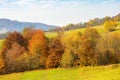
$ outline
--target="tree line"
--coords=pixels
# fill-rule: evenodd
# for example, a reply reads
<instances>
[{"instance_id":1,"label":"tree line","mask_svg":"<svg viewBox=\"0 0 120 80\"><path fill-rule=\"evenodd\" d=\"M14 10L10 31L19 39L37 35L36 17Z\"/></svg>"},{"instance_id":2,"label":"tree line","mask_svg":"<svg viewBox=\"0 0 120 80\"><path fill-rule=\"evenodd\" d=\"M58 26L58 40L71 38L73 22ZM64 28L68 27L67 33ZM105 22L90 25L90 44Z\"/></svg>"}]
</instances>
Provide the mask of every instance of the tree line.
<instances>
[{"instance_id":1,"label":"tree line","mask_svg":"<svg viewBox=\"0 0 120 80\"><path fill-rule=\"evenodd\" d=\"M45 35L43 31L32 28L28 27L30 28L25 28L22 33L16 32L11 32L6 38L2 49L0 53L0 74L2 74L14 72L18 72L37 69L42 69L55 68L62 67L66 68L80 66L89 66L104 65L111 64L120 63L120 38L119 33L107 33L101 36L94 28L86 28L86 31L85 29L84 33L79 32L75 32L72 34L66 35L68 34L61 33L63 34L59 34L54 38L48 39Z\"/></svg>"},{"instance_id":2,"label":"tree line","mask_svg":"<svg viewBox=\"0 0 120 80\"><path fill-rule=\"evenodd\" d=\"M101 25L108 21L114 21L112 22L120 21L120 13L115 16L111 16L113 17L108 16L101 18L96 18L92 19L87 22L82 22L75 24L71 24L73 23L63 26L61 27L63 28L58 28L50 29L50 31L58 31L56 30L61 29L65 31L77 29L82 28L94 26Z\"/></svg>"}]
</instances>

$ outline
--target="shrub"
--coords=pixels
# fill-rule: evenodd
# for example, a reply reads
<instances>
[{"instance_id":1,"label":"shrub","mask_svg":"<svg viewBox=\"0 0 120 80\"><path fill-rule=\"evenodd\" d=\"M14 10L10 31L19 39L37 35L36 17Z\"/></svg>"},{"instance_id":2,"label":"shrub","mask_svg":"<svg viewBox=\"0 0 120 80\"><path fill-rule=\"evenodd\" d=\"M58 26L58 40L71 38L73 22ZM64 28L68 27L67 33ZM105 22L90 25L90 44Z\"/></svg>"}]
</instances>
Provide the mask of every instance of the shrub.
<instances>
[{"instance_id":1,"label":"shrub","mask_svg":"<svg viewBox=\"0 0 120 80\"><path fill-rule=\"evenodd\" d=\"M60 38L59 36L55 38L49 45L49 52L46 62L46 68L55 68L59 66L60 64L61 57L64 52L64 48L61 43L61 36Z\"/></svg>"},{"instance_id":2,"label":"shrub","mask_svg":"<svg viewBox=\"0 0 120 80\"><path fill-rule=\"evenodd\" d=\"M0 74L4 74L5 72L5 65L3 57L0 51Z\"/></svg>"},{"instance_id":3,"label":"shrub","mask_svg":"<svg viewBox=\"0 0 120 80\"><path fill-rule=\"evenodd\" d=\"M99 34L95 29L91 28L87 28L84 33L84 34L79 33L81 32L77 32L71 35L65 36L63 39L63 46L64 44L66 48L64 49L68 51L64 51L70 54L68 54L70 56L72 54L74 60L72 61L74 62L73 65L74 66L80 66L78 65L82 66L95 65L96 65L96 46L97 40L98 40L100 36ZM67 54L63 53L66 55L67 55Z\"/></svg>"},{"instance_id":4,"label":"shrub","mask_svg":"<svg viewBox=\"0 0 120 80\"><path fill-rule=\"evenodd\" d=\"M52 53L47 57L46 64L46 68L57 68L60 64L60 56L53 52L54 53Z\"/></svg>"},{"instance_id":5,"label":"shrub","mask_svg":"<svg viewBox=\"0 0 120 80\"><path fill-rule=\"evenodd\" d=\"M97 29L91 28L86 28L82 37L81 38L80 54L79 56L80 58L80 64L85 66L90 65L97 65L97 61L96 56L97 56L96 47L97 43L101 36L96 30Z\"/></svg>"},{"instance_id":6,"label":"shrub","mask_svg":"<svg viewBox=\"0 0 120 80\"><path fill-rule=\"evenodd\" d=\"M96 65L96 53L92 45L92 42L86 38L87 37L82 36L80 42L81 40L81 44L79 48L79 54L78 55L81 67L82 66L87 66L92 65L90 66L95 65Z\"/></svg>"},{"instance_id":7,"label":"shrub","mask_svg":"<svg viewBox=\"0 0 120 80\"><path fill-rule=\"evenodd\" d=\"M90 41L91 41L92 46L95 48L96 46L97 41L98 41L101 36L96 29L92 28L86 28L83 35Z\"/></svg>"},{"instance_id":8,"label":"shrub","mask_svg":"<svg viewBox=\"0 0 120 80\"><path fill-rule=\"evenodd\" d=\"M114 21L110 20L108 22L107 20L104 24L104 28L109 31L113 31L117 26L117 25Z\"/></svg>"},{"instance_id":9,"label":"shrub","mask_svg":"<svg viewBox=\"0 0 120 80\"><path fill-rule=\"evenodd\" d=\"M101 65L111 64L118 63L120 62L120 37L119 36L120 34L113 33L115 34L112 33L110 34L104 35L103 38L100 39L98 45L97 44L98 58L98 64Z\"/></svg>"},{"instance_id":10,"label":"shrub","mask_svg":"<svg viewBox=\"0 0 120 80\"><path fill-rule=\"evenodd\" d=\"M74 62L74 55L70 52L68 51L70 50L65 49L65 51L63 55L62 56L61 62L60 65L62 67L69 68L67 67L72 67Z\"/></svg>"},{"instance_id":11,"label":"shrub","mask_svg":"<svg viewBox=\"0 0 120 80\"><path fill-rule=\"evenodd\" d=\"M20 45L16 42L14 42L9 50L8 49L5 57L6 67L9 73L10 72L15 72L13 71L18 72L17 68L19 67L17 66L18 64L16 61L16 59L20 56L25 52L25 48Z\"/></svg>"},{"instance_id":12,"label":"shrub","mask_svg":"<svg viewBox=\"0 0 120 80\"><path fill-rule=\"evenodd\" d=\"M15 59L13 64L11 64L16 66L14 67L13 65L14 71L15 72L21 72L22 70L22 72L27 70L31 70L38 69L42 68L39 60L40 60L40 58L38 54L33 54L35 55L27 53L23 53L23 54Z\"/></svg>"},{"instance_id":13,"label":"shrub","mask_svg":"<svg viewBox=\"0 0 120 80\"><path fill-rule=\"evenodd\" d=\"M81 44L81 40L80 39L82 35L80 32L76 32L70 35L67 35L62 38L62 44L63 44L65 48L65 52L62 57L61 64L62 67L67 67L68 64L68 67L72 67L76 60L77 62L79 60L78 56L80 53L79 52L79 48Z\"/></svg>"},{"instance_id":14,"label":"shrub","mask_svg":"<svg viewBox=\"0 0 120 80\"><path fill-rule=\"evenodd\" d=\"M5 57L7 53L7 50L9 50L14 42L16 42L22 46L26 45L25 44L23 36L19 33L15 31L16 32L10 33L9 33L5 40L5 42L4 42L2 51L3 57Z\"/></svg>"}]
</instances>

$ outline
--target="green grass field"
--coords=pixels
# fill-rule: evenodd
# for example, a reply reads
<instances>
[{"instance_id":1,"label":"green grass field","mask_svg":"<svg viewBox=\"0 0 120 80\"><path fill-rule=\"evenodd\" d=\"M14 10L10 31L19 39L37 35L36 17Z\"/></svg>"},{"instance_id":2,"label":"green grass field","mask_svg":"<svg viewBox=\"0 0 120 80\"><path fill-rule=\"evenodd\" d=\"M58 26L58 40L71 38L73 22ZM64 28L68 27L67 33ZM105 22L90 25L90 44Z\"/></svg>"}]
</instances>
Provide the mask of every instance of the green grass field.
<instances>
[{"instance_id":1,"label":"green grass field","mask_svg":"<svg viewBox=\"0 0 120 80\"><path fill-rule=\"evenodd\" d=\"M47 32L46 31L45 36L50 39L51 38L55 37L57 34L58 33L52 32Z\"/></svg>"},{"instance_id":2,"label":"green grass field","mask_svg":"<svg viewBox=\"0 0 120 80\"><path fill-rule=\"evenodd\" d=\"M116 64L112 65L104 66L91 67L87 66L89 67L73 68L65 69L63 68L59 69L61 68L56 69L44 70L39 70L24 72L19 73L15 73L4 75L0 75L0 80L9 80L7 79L12 80L120 80L120 64Z\"/></svg>"},{"instance_id":3,"label":"green grass field","mask_svg":"<svg viewBox=\"0 0 120 80\"><path fill-rule=\"evenodd\" d=\"M4 40L0 40L0 51L2 48Z\"/></svg>"},{"instance_id":4,"label":"green grass field","mask_svg":"<svg viewBox=\"0 0 120 80\"><path fill-rule=\"evenodd\" d=\"M108 31L104 29L103 25L98 25L100 26L96 26L92 27L95 28L101 35L107 33L108 33ZM83 28L74 30L66 31L65 30L64 34L68 34L69 35L75 32L79 32L83 33L84 32L86 28ZM47 32L45 33L46 37L51 38L56 36L58 34L54 32L54 33L51 32ZM115 29L116 30L111 32L120 32L120 27L118 27ZM119 23L120 25L120 22ZM109 31L109 33L110 33L110 32Z\"/></svg>"}]
</instances>

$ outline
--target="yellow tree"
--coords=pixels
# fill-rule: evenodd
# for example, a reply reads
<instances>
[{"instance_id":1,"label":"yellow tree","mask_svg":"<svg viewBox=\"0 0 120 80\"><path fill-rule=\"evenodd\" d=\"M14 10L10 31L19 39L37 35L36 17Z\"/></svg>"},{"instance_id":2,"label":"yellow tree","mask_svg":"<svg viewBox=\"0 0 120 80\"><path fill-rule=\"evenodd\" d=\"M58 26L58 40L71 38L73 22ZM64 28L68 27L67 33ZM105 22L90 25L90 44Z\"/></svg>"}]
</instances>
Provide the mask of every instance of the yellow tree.
<instances>
[{"instance_id":1,"label":"yellow tree","mask_svg":"<svg viewBox=\"0 0 120 80\"><path fill-rule=\"evenodd\" d=\"M97 48L98 54L98 59L97 57L98 61L98 64L101 65L112 64L119 63L120 61L120 35L119 37L120 34L118 33L110 33L105 35L101 38L100 38L96 48Z\"/></svg>"},{"instance_id":2,"label":"yellow tree","mask_svg":"<svg viewBox=\"0 0 120 80\"><path fill-rule=\"evenodd\" d=\"M117 25L114 21L110 20L108 22L107 20L104 24L104 28L109 31L113 31L117 26Z\"/></svg>"}]
</instances>

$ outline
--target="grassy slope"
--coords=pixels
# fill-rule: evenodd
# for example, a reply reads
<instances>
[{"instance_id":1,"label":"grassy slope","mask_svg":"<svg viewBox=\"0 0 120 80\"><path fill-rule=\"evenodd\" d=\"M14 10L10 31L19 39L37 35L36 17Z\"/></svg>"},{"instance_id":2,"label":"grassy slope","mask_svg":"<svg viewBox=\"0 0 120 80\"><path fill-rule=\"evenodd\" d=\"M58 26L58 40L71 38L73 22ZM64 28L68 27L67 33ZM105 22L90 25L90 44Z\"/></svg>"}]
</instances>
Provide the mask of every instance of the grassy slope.
<instances>
[{"instance_id":1,"label":"grassy slope","mask_svg":"<svg viewBox=\"0 0 120 80\"><path fill-rule=\"evenodd\" d=\"M120 80L120 64L116 65L103 66L91 67L84 67L78 68L62 69L64 68L58 69L60 68L56 69L44 70L39 70L31 71L20 73L14 73L6 75L0 75L0 80L8 80L9 77L9 80Z\"/></svg>"},{"instance_id":2,"label":"grassy slope","mask_svg":"<svg viewBox=\"0 0 120 80\"><path fill-rule=\"evenodd\" d=\"M98 25L100 26L96 26L92 27L94 28L101 34L107 33L109 32L105 30L103 26L104 25ZM86 28L81 28L83 29L78 29L74 30L66 31L64 33L69 35L70 34L74 33L75 32L79 32L83 33ZM45 33L48 38L51 38L56 36L58 34L56 33L48 32L46 33ZM111 31L114 32L120 32L120 27L118 27L115 31ZM119 23L120 23L120 22L119 21Z\"/></svg>"},{"instance_id":3,"label":"grassy slope","mask_svg":"<svg viewBox=\"0 0 120 80\"><path fill-rule=\"evenodd\" d=\"M58 34L54 32L46 32L45 34L47 38L52 38L56 36Z\"/></svg>"},{"instance_id":4,"label":"grassy slope","mask_svg":"<svg viewBox=\"0 0 120 80\"><path fill-rule=\"evenodd\" d=\"M4 40L0 40L0 50L1 50Z\"/></svg>"}]
</instances>

